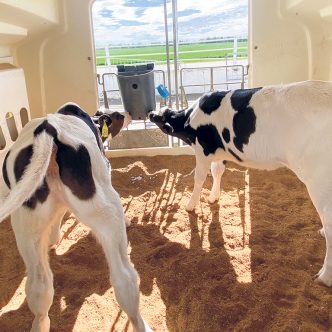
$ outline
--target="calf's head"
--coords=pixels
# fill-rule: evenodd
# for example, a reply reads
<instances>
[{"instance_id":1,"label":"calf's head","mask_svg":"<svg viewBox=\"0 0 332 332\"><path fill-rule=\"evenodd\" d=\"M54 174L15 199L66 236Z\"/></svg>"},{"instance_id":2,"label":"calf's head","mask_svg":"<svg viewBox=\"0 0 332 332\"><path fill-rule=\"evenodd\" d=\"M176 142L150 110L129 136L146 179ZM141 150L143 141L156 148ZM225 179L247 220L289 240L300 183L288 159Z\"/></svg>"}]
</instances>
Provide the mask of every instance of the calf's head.
<instances>
[{"instance_id":1,"label":"calf's head","mask_svg":"<svg viewBox=\"0 0 332 332\"><path fill-rule=\"evenodd\" d=\"M195 134L189 123L190 115L193 109L188 109L177 111L172 110L168 108L163 108L158 112L154 112L150 113L149 117L151 122L155 123L165 134L180 138L186 143L190 145L195 143Z\"/></svg>"},{"instance_id":2,"label":"calf's head","mask_svg":"<svg viewBox=\"0 0 332 332\"><path fill-rule=\"evenodd\" d=\"M112 112L105 112L97 111L92 118L93 121L100 131L103 142L108 139L116 136L120 131L120 130L128 125L131 119L129 114L122 114L116 111Z\"/></svg>"}]
</instances>

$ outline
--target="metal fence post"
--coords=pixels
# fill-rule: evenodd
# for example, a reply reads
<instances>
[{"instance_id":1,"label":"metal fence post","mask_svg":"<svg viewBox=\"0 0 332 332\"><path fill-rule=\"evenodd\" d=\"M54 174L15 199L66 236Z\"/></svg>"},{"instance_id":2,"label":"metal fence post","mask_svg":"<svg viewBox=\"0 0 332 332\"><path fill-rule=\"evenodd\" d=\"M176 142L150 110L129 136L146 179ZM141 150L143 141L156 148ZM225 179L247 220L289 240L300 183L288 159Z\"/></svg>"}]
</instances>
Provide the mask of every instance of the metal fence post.
<instances>
[{"instance_id":1,"label":"metal fence post","mask_svg":"<svg viewBox=\"0 0 332 332\"><path fill-rule=\"evenodd\" d=\"M177 0L172 0L172 8L173 28L173 40L174 60L174 72L175 92L176 108L178 111L179 107L179 103L178 84L178 27L177 4Z\"/></svg>"},{"instance_id":2,"label":"metal fence post","mask_svg":"<svg viewBox=\"0 0 332 332\"><path fill-rule=\"evenodd\" d=\"M167 16L167 0L164 0L164 22L165 28L166 48L166 59L167 65L168 85L168 89L170 94L169 97L168 103L168 107L172 108L172 96L171 77L170 72L171 74L170 66L169 47L168 29Z\"/></svg>"},{"instance_id":3,"label":"metal fence post","mask_svg":"<svg viewBox=\"0 0 332 332\"><path fill-rule=\"evenodd\" d=\"M213 67L210 67L210 91L213 91L214 90L214 86L213 81L214 81L213 72Z\"/></svg>"},{"instance_id":4,"label":"metal fence post","mask_svg":"<svg viewBox=\"0 0 332 332\"><path fill-rule=\"evenodd\" d=\"M237 61L238 46L238 42L237 37L234 37L233 46L233 65L235 65Z\"/></svg>"},{"instance_id":5,"label":"metal fence post","mask_svg":"<svg viewBox=\"0 0 332 332\"><path fill-rule=\"evenodd\" d=\"M110 64L110 60L109 47L108 46L105 46L105 55L106 63L108 67L112 64Z\"/></svg>"},{"instance_id":6,"label":"metal fence post","mask_svg":"<svg viewBox=\"0 0 332 332\"><path fill-rule=\"evenodd\" d=\"M105 80L104 78L105 74L107 75L107 73L105 73L102 75L102 83L103 91L104 107L107 109L109 109L109 105L107 97L107 92L105 86Z\"/></svg>"},{"instance_id":7,"label":"metal fence post","mask_svg":"<svg viewBox=\"0 0 332 332\"><path fill-rule=\"evenodd\" d=\"M242 75L241 89L244 89L244 66L242 64L241 68L242 70L242 74L241 77Z\"/></svg>"}]
</instances>

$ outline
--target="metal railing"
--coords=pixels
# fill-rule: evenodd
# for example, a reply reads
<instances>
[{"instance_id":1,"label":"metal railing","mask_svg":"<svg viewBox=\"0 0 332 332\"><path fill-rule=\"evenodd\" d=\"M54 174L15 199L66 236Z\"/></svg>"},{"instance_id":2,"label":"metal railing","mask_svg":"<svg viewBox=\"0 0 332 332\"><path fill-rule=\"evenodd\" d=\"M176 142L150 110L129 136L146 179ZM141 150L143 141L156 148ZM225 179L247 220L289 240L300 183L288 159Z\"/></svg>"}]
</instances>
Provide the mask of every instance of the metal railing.
<instances>
[{"instance_id":1,"label":"metal railing","mask_svg":"<svg viewBox=\"0 0 332 332\"><path fill-rule=\"evenodd\" d=\"M233 65L238 64L239 60L240 62L246 59L248 59L248 52L232 52L230 53L226 53L225 57L224 57L226 65L229 65L229 62L231 61L234 63L232 63Z\"/></svg>"},{"instance_id":2,"label":"metal railing","mask_svg":"<svg viewBox=\"0 0 332 332\"><path fill-rule=\"evenodd\" d=\"M140 45L137 44L117 46L106 46L97 48L96 64L107 66L122 64L151 63L160 64L165 64L167 60L163 47L176 47L172 41L169 44L166 40L166 45L155 43ZM212 45L210 50L223 52L224 51L230 51L226 55L233 54L238 55L247 53L242 51L247 49L247 45L240 45L240 43L248 40L246 36L241 37L234 37L224 38L202 42L203 41L178 41L177 43L179 47L178 53L181 58L185 58L186 53L187 54L201 53L205 51L201 49L191 49L183 50L182 45L201 43L199 44ZM151 46L158 49L148 53L144 52L145 48ZM132 49L135 48L139 50L133 54L127 52L128 49ZM216 47L215 43L228 43L221 46ZM166 27L165 33L168 37L168 30ZM202 62L202 55L197 59ZM227 46L232 42L232 47L224 47ZM147 56L151 56L150 60L145 59ZM123 49L122 54L119 54L119 50ZM138 52L141 48L143 52ZM167 14L165 18L167 22ZM192 61L192 56L189 57Z\"/></svg>"},{"instance_id":3,"label":"metal railing","mask_svg":"<svg viewBox=\"0 0 332 332\"><path fill-rule=\"evenodd\" d=\"M153 63L157 64L159 63L163 63L166 61L148 60L144 60L137 58L138 59L132 58L128 58L124 56L122 57L117 58L108 56L96 56L96 60L97 66L107 66L105 67L115 66L123 64L125 65L132 64L136 64Z\"/></svg>"},{"instance_id":4,"label":"metal railing","mask_svg":"<svg viewBox=\"0 0 332 332\"><path fill-rule=\"evenodd\" d=\"M186 90L186 88L202 87L205 92L205 87L208 87L208 91L214 91L216 87L221 86L225 86L228 91L230 85L238 85L242 90L245 86L246 80L245 80L248 73L248 67L243 65L225 65L223 66L214 66L182 68L180 71L180 100L181 108L188 107L188 100ZM184 82L186 73L190 73L192 75L193 71L207 71L209 77L206 84L205 82L195 84L191 83L185 84ZM220 81L215 79L216 75L216 71L224 71L224 73L219 73L218 77ZM192 77L188 82L193 82Z\"/></svg>"},{"instance_id":5,"label":"metal railing","mask_svg":"<svg viewBox=\"0 0 332 332\"><path fill-rule=\"evenodd\" d=\"M242 89L246 87L248 71L248 65L236 64L238 65L207 66L201 67L189 67L180 69L179 73L180 87L179 85L180 103L181 109L188 107L190 101L195 99L205 92L223 88L229 91L229 87ZM106 109L112 108L118 109L122 108L120 93L117 80L117 74L113 72L107 72L98 75L98 83L101 88L101 101ZM128 126L127 130L143 130L156 128L156 126L148 120L135 120ZM155 85L162 84L166 87L166 74L164 70L154 69ZM168 137L170 147L186 146L183 142L177 138L173 137ZM173 92L168 101L168 106L172 108L172 101L174 104L175 97ZM111 94L118 94L114 100L112 105L110 101L112 101ZM160 98L160 100L167 104L167 101ZM156 95L156 104L158 104L157 98L160 96ZM130 149L134 147L129 146L125 148ZM200 77L194 76L200 73ZM194 92L196 88L197 93Z\"/></svg>"},{"instance_id":6,"label":"metal railing","mask_svg":"<svg viewBox=\"0 0 332 332\"><path fill-rule=\"evenodd\" d=\"M224 88L228 90L230 86L236 88L236 84L240 88L245 88L246 80L248 73L248 65L237 64L235 65L209 66L199 67L188 67L180 69L179 73L180 79L180 84L179 89L181 108L182 108L188 105L188 100L187 95L203 94L203 92L212 91L218 88ZM104 107L108 109L110 105L111 94L116 94L118 98L114 98L120 101L120 92L117 80L117 74L113 72L106 72L101 74L97 74L98 83L101 87L100 92L100 100ZM166 87L166 74L164 70L154 69L155 85L162 84ZM172 97L171 95L168 101L168 105L172 107ZM199 77L199 74L203 75L203 77ZM189 75L189 78L186 80Z\"/></svg>"}]
</instances>

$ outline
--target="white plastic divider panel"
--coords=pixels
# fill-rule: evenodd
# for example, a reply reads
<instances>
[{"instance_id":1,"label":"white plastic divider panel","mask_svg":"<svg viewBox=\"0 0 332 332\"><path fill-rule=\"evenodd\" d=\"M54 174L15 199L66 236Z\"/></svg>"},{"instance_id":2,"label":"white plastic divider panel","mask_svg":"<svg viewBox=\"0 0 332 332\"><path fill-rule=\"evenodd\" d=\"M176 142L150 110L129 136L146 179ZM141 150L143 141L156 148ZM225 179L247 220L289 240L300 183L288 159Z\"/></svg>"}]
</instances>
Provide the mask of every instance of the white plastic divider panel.
<instances>
[{"instance_id":1,"label":"white plastic divider panel","mask_svg":"<svg viewBox=\"0 0 332 332\"><path fill-rule=\"evenodd\" d=\"M29 107L24 74L23 69L15 67L9 64L0 64L0 150L8 149L17 138L21 130L27 122L31 119L30 116Z\"/></svg>"}]
</instances>

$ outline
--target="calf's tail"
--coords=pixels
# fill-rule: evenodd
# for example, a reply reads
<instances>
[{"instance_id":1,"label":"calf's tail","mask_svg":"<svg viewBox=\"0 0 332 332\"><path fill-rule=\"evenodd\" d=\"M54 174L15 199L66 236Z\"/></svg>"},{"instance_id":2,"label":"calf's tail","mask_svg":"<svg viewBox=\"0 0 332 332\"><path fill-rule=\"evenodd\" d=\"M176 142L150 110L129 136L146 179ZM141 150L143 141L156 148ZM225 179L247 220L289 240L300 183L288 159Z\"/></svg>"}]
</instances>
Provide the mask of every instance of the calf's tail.
<instances>
[{"instance_id":1,"label":"calf's tail","mask_svg":"<svg viewBox=\"0 0 332 332\"><path fill-rule=\"evenodd\" d=\"M53 137L43 131L34 138L33 147L33 153L30 162L27 166L21 178L11 189L9 193L1 203L0 210L0 222L18 208L33 195L38 187L40 187L43 182L46 175L52 153L53 143Z\"/></svg>"}]
</instances>

